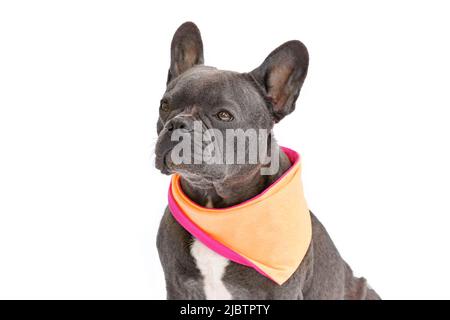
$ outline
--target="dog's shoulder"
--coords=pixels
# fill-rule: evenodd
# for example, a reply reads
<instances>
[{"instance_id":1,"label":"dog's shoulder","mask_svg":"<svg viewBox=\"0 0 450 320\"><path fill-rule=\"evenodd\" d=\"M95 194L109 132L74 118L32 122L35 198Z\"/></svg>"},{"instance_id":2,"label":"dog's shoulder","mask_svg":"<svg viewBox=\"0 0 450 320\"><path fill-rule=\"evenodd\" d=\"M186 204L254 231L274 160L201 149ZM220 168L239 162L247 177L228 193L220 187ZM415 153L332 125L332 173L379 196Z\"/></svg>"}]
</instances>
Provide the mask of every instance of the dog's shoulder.
<instances>
[{"instance_id":1,"label":"dog's shoulder","mask_svg":"<svg viewBox=\"0 0 450 320\"><path fill-rule=\"evenodd\" d=\"M167 206L161 220L157 236L157 246L159 251L163 250L164 252L165 249L170 252L175 249L184 249L189 252L189 248L192 243L193 239L191 235L175 220L168 206Z\"/></svg>"},{"instance_id":2,"label":"dog's shoulder","mask_svg":"<svg viewBox=\"0 0 450 320\"><path fill-rule=\"evenodd\" d=\"M193 241L193 237L175 220L169 208L167 207L161 220L157 236L157 248L163 265L169 265L175 268L179 266L184 269L192 269L198 271L195 266L195 263L191 254L190 251Z\"/></svg>"}]
</instances>

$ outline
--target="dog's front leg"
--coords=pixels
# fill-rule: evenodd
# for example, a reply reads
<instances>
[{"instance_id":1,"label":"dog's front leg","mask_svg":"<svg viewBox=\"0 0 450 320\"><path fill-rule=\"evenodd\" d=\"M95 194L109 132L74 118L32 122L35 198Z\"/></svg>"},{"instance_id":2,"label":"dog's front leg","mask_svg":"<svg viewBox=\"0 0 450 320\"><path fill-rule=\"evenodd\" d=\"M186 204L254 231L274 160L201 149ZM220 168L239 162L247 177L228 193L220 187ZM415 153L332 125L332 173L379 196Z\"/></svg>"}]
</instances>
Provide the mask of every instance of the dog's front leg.
<instances>
[{"instance_id":1,"label":"dog's front leg","mask_svg":"<svg viewBox=\"0 0 450 320\"><path fill-rule=\"evenodd\" d=\"M178 299L205 299L200 271L196 267L195 262L190 254L189 249L192 242L192 237L176 222L168 209L166 209L160 225L157 237L157 246L166 281L167 299L175 300Z\"/></svg>"},{"instance_id":2,"label":"dog's front leg","mask_svg":"<svg viewBox=\"0 0 450 320\"><path fill-rule=\"evenodd\" d=\"M239 300L303 300L304 298L303 290L305 286L307 273L306 271L307 265L303 268L299 268L288 281L281 285L262 275L253 269L236 263L230 262L223 279L224 283L234 299ZM309 261L309 255L307 255L307 261Z\"/></svg>"},{"instance_id":3,"label":"dog's front leg","mask_svg":"<svg viewBox=\"0 0 450 320\"><path fill-rule=\"evenodd\" d=\"M176 275L171 276L173 277L166 277L167 300L203 300L206 298L203 292L201 284L197 280L191 279L187 279L182 276Z\"/></svg>"}]
</instances>

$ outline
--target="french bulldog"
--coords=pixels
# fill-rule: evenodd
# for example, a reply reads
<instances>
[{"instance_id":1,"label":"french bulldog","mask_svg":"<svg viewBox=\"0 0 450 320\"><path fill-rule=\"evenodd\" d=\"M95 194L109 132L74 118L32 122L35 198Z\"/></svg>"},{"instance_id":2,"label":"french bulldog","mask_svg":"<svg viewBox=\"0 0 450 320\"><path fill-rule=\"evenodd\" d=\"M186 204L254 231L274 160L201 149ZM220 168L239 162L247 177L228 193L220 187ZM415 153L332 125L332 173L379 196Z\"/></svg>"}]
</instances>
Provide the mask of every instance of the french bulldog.
<instances>
[{"instance_id":1,"label":"french bulldog","mask_svg":"<svg viewBox=\"0 0 450 320\"><path fill-rule=\"evenodd\" d=\"M200 31L193 22L185 22L175 32L171 45L171 58L166 90L161 100L157 125L158 138L155 149L156 158L155 165L163 174L180 174L182 190L191 200L200 205L212 208L226 208L243 202L259 194L280 177L292 164L283 152L278 153L278 171L268 175L261 175L260 168L268 165L263 163L243 164L175 164L169 155L176 142L172 141L171 134L176 128L192 133L194 121L201 121L203 128L214 128L224 132L227 128L238 129L266 129L273 136L273 126L294 110L296 101L308 71L309 56L306 47L299 41L286 42L271 52L261 65L251 72L243 73L224 71L204 65L203 46ZM347 263L343 260L324 227L311 212L312 239L306 254L298 268L286 282L280 285L263 276L251 268L233 262L214 252L193 237L176 221L167 206L157 234L157 246L165 276L168 299L368 299L380 299L377 293L369 287L365 279L355 277ZM275 139L267 139L268 150L279 147Z\"/></svg>"}]
</instances>

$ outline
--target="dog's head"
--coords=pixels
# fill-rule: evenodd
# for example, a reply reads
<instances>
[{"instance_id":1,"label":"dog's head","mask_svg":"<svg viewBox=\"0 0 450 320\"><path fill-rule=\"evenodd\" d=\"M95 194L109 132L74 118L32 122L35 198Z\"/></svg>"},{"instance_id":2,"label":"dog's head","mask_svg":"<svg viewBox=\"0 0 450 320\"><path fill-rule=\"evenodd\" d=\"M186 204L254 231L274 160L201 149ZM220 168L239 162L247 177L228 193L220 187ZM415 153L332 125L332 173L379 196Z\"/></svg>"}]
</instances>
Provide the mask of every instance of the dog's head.
<instances>
[{"instance_id":1,"label":"dog's head","mask_svg":"<svg viewBox=\"0 0 450 320\"><path fill-rule=\"evenodd\" d=\"M158 137L156 148L156 167L166 174L177 172L189 180L213 181L239 177L265 165L259 156L256 162L229 161L231 153L234 158L237 151L230 148L224 151L226 145L236 147L239 143L237 138L232 142L218 143L218 135L225 139L230 130L246 134L244 138L250 138L247 132L269 132L263 144L270 150L271 132L273 125L294 110L296 101L307 73L309 57L306 47L300 41L289 41L274 50L259 67L248 73L224 71L204 65L203 46L200 32L195 24L188 22L181 25L175 33L171 45L171 61L167 81L167 87L160 103L157 127ZM177 147L181 138L191 137L193 142L186 148ZM251 159L252 148L245 144L244 151L246 159ZM213 153L217 161L204 161L204 155ZM175 161L173 156L182 156L185 161ZM206 134L198 135L197 129ZM202 136L201 140L195 139Z\"/></svg>"}]
</instances>

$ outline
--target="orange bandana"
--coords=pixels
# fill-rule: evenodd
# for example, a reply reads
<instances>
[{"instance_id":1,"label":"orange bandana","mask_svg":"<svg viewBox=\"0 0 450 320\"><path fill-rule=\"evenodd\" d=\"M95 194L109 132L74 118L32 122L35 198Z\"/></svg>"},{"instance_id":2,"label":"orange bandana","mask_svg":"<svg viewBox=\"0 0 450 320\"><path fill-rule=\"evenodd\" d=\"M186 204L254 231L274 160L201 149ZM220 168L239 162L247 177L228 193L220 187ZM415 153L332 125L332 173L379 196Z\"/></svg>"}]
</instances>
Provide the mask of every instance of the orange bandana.
<instances>
[{"instance_id":1,"label":"orange bandana","mask_svg":"<svg viewBox=\"0 0 450 320\"><path fill-rule=\"evenodd\" d=\"M179 175L173 175L169 192L169 207L174 217L186 230L212 250L230 260L253 268L260 273L281 285L289 279L299 266L307 251L311 240L312 232L310 213L305 200L301 180L300 156L294 151L287 148L281 148L291 161L292 165L284 174L269 187L258 195L240 204L230 207L218 209L208 208L198 205L188 198L181 188Z\"/></svg>"}]
</instances>

